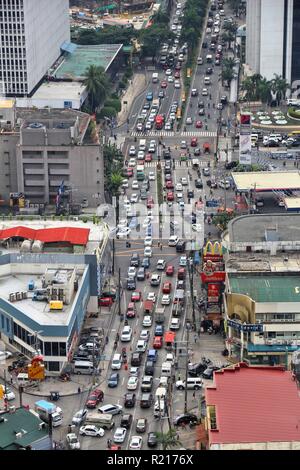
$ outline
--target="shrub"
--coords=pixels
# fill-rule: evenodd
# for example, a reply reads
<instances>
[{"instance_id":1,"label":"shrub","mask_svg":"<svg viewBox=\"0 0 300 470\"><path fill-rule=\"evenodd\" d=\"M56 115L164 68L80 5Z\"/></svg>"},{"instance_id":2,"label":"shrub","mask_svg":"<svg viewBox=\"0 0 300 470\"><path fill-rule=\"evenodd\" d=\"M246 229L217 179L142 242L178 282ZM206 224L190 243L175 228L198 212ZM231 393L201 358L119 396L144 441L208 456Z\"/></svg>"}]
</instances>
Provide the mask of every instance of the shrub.
<instances>
[{"instance_id":1,"label":"shrub","mask_svg":"<svg viewBox=\"0 0 300 470\"><path fill-rule=\"evenodd\" d=\"M104 104L104 107L110 107L115 109L117 113L121 111L121 101L118 99L114 99L110 98L106 100Z\"/></svg>"},{"instance_id":2,"label":"shrub","mask_svg":"<svg viewBox=\"0 0 300 470\"><path fill-rule=\"evenodd\" d=\"M110 117L115 117L117 113L115 108L106 106L104 106L98 114L97 112L97 119L102 119L105 117L112 118Z\"/></svg>"}]
</instances>

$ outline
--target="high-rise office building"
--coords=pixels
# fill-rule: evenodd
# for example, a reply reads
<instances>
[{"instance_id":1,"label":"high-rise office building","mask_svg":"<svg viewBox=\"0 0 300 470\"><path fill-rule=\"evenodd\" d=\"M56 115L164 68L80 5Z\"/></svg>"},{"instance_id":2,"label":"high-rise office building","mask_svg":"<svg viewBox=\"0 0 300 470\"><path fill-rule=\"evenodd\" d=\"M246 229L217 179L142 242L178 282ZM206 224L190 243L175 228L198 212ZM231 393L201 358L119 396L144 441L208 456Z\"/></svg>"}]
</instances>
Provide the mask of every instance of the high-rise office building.
<instances>
[{"instance_id":1,"label":"high-rise office building","mask_svg":"<svg viewBox=\"0 0 300 470\"><path fill-rule=\"evenodd\" d=\"M246 62L250 68L254 73L258 73L270 80L277 74L283 77L290 83L300 79L300 0L247 0L247 25L246 48Z\"/></svg>"},{"instance_id":2,"label":"high-rise office building","mask_svg":"<svg viewBox=\"0 0 300 470\"><path fill-rule=\"evenodd\" d=\"M9 96L23 96L30 95L51 66L59 57L61 53L61 47L65 41L70 41L69 10L69 0L0 0L0 92L4 93Z\"/></svg>"}]
</instances>

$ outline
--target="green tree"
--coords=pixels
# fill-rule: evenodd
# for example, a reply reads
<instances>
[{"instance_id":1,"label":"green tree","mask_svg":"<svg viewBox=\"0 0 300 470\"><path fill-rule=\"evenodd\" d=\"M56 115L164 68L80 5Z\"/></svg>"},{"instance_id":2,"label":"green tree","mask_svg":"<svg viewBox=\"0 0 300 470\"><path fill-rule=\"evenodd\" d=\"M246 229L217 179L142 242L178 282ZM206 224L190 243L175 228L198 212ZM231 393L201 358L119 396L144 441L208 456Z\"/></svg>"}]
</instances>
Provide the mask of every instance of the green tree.
<instances>
[{"instance_id":1,"label":"green tree","mask_svg":"<svg viewBox=\"0 0 300 470\"><path fill-rule=\"evenodd\" d=\"M234 58L230 57L229 58L225 58L223 61L223 66L226 68L233 69L234 65L235 67L235 62Z\"/></svg>"},{"instance_id":2,"label":"green tree","mask_svg":"<svg viewBox=\"0 0 300 470\"><path fill-rule=\"evenodd\" d=\"M230 213L227 213L226 211L214 216L212 221L214 225L215 225L223 232L227 228L229 221L235 217L235 216L234 212Z\"/></svg>"},{"instance_id":3,"label":"green tree","mask_svg":"<svg viewBox=\"0 0 300 470\"><path fill-rule=\"evenodd\" d=\"M117 195L120 187L122 185L123 177L121 173L122 172L117 171L111 173L109 181L109 188L111 192L112 195Z\"/></svg>"},{"instance_id":4,"label":"green tree","mask_svg":"<svg viewBox=\"0 0 300 470\"><path fill-rule=\"evenodd\" d=\"M224 33L222 35L222 40L226 42L224 43L227 43L227 48L230 49L232 41L233 42L235 38L235 37L233 33L228 31L224 31Z\"/></svg>"},{"instance_id":5,"label":"green tree","mask_svg":"<svg viewBox=\"0 0 300 470\"><path fill-rule=\"evenodd\" d=\"M267 78L262 78L258 84L257 91L258 91L259 99L264 103L268 104L270 103L271 93L271 82L266 79Z\"/></svg>"},{"instance_id":6,"label":"green tree","mask_svg":"<svg viewBox=\"0 0 300 470\"><path fill-rule=\"evenodd\" d=\"M277 105L280 105L281 100L285 99L286 93L289 88L290 90L290 86L288 83L283 77L276 74L275 74L273 79L271 81L271 89L275 94L276 92L276 97Z\"/></svg>"},{"instance_id":7,"label":"green tree","mask_svg":"<svg viewBox=\"0 0 300 470\"><path fill-rule=\"evenodd\" d=\"M150 27L144 30L142 30L141 34L142 48L142 52L143 56L148 56L155 57L160 47L161 43L162 43L174 38L174 34L167 28L169 27L154 24Z\"/></svg>"},{"instance_id":8,"label":"green tree","mask_svg":"<svg viewBox=\"0 0 300 470\"><path fill-rule=\"evenodd\" d=\"M230 83L234 77L234 73L232 69L228 67L226 67L222 70L221 74L222 82L222 86L224 82L227 82L227 86L230 86Z\"/></svg>"},{"instance_id":9,"label":"green tree","mask_svg":"<svg viewBox=\"0 0 300 470\"><path fill-rule=\"evenodd\" d=\"M165 433L161 432L157 432L156 435L158 443L162 445L162 449L165 450L182 445L180 441L177 438L177 434L175 429L170 429L169 431Z\"/></svg>"},{"instance_id":10,"label":"green tree","mask_svg":"<svg viewBox=\"0 0 300 470\"><path fill-rule=\"evenodd\" d=\"M236 16L237 17L239 16L241 7L242 7L242 3L241 0L228 0L228 4L230 8L234 11L234 13Z\"/></svg>"},{"instance_id":11,"label":"green tree","mask_svg":"<svg viewBox=\"0 0 300 470\"><path fill-rule=\"evenodd\" d=\"M91 106L91 111L94 112L96 108L106 97L109 90L109 83L108 78L103 68L95 65L90 65L86 72L86 77L83 82L87 89L89 97L89 101Z\"/></svg>"}]
</instances>

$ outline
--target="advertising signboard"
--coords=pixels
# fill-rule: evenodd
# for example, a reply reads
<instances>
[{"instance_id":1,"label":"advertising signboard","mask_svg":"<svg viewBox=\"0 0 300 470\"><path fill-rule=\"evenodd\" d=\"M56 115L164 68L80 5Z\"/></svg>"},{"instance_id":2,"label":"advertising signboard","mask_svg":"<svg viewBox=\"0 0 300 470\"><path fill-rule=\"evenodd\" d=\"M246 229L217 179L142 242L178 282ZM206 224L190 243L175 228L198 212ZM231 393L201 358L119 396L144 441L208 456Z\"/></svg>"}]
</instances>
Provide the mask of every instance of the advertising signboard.
<instances>
[{"instance_id":1,"label":"advertising signboard","mask_svg":"<svg viewBox=\"0 0 300 470\"><path fill-rule=\"evenodd\" d=\"M242 112L240 116L240 127L239 150L239 163L245 165L250 165L251 163L251 113Z\"/></svg>"}]
</instances>

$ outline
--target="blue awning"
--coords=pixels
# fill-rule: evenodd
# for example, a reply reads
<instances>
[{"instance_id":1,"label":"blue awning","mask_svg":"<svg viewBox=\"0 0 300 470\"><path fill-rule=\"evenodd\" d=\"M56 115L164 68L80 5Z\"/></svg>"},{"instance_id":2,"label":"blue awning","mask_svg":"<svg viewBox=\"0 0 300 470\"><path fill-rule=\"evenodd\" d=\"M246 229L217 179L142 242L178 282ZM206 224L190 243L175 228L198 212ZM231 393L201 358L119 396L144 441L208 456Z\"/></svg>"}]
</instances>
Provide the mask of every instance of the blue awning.
<instances>
[{"instance_id":1,"label":"blue awning","mask_svg":"<svg viewBox=\"0 0 300 470\"><path fill-rule=\"evenodd\" d=\"M270 352L268 353L277 352L291 352L295 351L299 349L299 345L256 345L249 343L248 344L247 348L249 352Z\"/></svg>"},{"instance_id":2,"label":"blue awning","mask_svg":"<svg viewBox=\"0 0 300 470\"><path fill-rule=\"evenodd\" d=\"M61 46L61 50L65 52L67 52L71 54L74 53L77 48L77 44L65 41Z\"/></svg>"}]
</instances>

